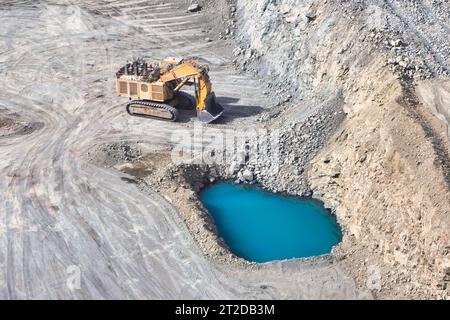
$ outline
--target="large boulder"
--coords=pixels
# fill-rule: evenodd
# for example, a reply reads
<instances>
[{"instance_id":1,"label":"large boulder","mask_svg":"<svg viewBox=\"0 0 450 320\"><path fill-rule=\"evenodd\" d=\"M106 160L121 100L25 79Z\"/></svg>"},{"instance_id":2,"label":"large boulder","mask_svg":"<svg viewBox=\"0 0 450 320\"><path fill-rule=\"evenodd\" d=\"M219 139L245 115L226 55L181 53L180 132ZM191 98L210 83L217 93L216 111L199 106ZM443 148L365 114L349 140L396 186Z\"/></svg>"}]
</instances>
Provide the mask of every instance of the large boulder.
<instances>
[{"instance_id":1,"label":"large boulder","mask_svg":"<svg viewBox=\"0 0 450 320\"><path fill-rule=\"evenodd\" d=\"M254 176L253 172L247 169L245 169L242 173L242 178L247 182L252 182L254 180Z\"/></svg>"}]
</instances>

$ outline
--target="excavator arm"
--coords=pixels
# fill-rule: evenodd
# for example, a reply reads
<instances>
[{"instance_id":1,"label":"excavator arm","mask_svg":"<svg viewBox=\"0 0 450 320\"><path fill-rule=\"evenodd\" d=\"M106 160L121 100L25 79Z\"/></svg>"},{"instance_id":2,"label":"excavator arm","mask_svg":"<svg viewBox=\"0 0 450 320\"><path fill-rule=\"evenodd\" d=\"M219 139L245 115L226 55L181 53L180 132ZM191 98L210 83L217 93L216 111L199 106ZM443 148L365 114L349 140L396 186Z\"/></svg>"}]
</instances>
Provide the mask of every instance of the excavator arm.
<instances>
[{"instance_id":1,"label":"excavator arm","mask_svg":"<svg viewBox=\"0 0 450 320\"><path fill-rule=\"evenodd\" d=\"M197 114L199 119L203 122L209 123L221 116L223 112L223 107L217 103L215 95L212 91L212 85L208 73L208 68L199 64L191 60L183 61L177 64L174 63L172 68L168 71L162 74L160 78L160 81L165 83L174 81L176 84L175 92L179 90L189 81L193 81L195 85L196 103Z\"/></svg>"}]
</instances>

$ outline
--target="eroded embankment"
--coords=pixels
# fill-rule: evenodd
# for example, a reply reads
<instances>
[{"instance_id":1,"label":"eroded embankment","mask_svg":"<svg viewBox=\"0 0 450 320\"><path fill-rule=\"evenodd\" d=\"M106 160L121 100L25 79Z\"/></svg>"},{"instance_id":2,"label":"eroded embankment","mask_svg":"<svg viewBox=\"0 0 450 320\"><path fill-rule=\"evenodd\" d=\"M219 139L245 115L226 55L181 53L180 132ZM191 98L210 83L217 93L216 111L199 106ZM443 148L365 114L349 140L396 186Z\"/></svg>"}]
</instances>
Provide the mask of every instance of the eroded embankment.
<instances>
[{"instance_id":1,"label":"eroded embankment","mask_svg":"<svg viewBox=\"0 0 450 320\"><path fill-rule=\"evenodd\" d=\"M387 101L381 106L370 104L355 114L350 114L342 129L313 162L310 171L310 180L315 196L322 198L331 206L335 207L339 219L344 227L344 240L335 253L338 260L347 267L363 286L367 284L369 273L374 272L379 275L380 284L372 288L383 297L438 297L445 294L443 281L445 277L447 260L449 194L444 172L439 160L440 156L433 145L433 138L429 136L408 109L397 103L394 95L393 101ZM400 87L396 93L401 97Z\"/></svg>"},{"instance_id":2,"label":"eroded embankment","mask_svg":"<svg viewBox=\"0 0 450 320\"><path fill-rule=\"evenodd\" d=\"M128 181L138 184L144 191L148 188L157 192L161 195L175 207L204 254L216 262L232 266L249 267L251 263L231 253L224 241L217 233L217 229L211 216L204 207L199 196L199 192L208 185L220 179L225 179L226 166L198 164L174 164L170 152L159 152L154 154L148 154L141 158L128 163L118 165L116 168L123 172L135 177L137 179Z\"/></svg>"},{"instance_id":3,"label":"eroded embankment","mask_svg":"<svg viewBox=\"0 0 450 320\"><path fill-rule=\"evenodd\" d=\"M247 69L252 69L272 79L273 88L294 89L294 98L303 98L297 104L297 108L284 111L280 118L301 122L297 109L314 109L338 96L347 115L343 123L321 152L315 157L309 168L296 167L308 171L309 181L314 194L335 210L344 228L344 240L334 253L338 262L356 278L360 286L368 288L379 298L444 298L448 296L449 266L449 226L450 198L448 180L448 139L434 117L419 102L415 93L415 84L425 78L446 78L448 57L439 55L440 49L448 45L448 41L418 18L416 26L405 25L404 20L409 5L375 2L368 4L350 1L344 4L333 1L322 4L312 1L298 1L287 0L278 2L268 1L260 2L238 1L241 11L241 26L240 47L245 54L238 54L237 62ZM282 139L281 143L288 157L303 147L302 142ZM284 183L273 179L265 182L276 189ZM433 41L421 41L420 32L431 32L428 36ZM427 13L429 19L440 20L441 14L437 10L433 15ZM290 175L289 185L299 184L299 180ZM419 7L413 14L420 15L426 8ZM419 52L429 52L432 58L428 59L426 54L413 54ZM277 178L284 180L283 167ZM302 164L294 161L293 166Z\"/></svg>"},{"instance_id":4,"label":"eroded embankment","mask_svg":"<svg viewBox=\"0 0 450 320\"><path fill-rule=\"evenodd\" d=\"M228 166L214 164L210 165L194 163L174 164L171 152L159 152L152 154L148 154L130 162L116 165L115 168L135 178L124 180L130 183L136 183L143 192L156 191L175 207L204 255L208 257L216 265L242 271L259 269L267 266L246 260L234 254L219 234L213 218L204 206L200 198L200 191L206 187L221 180L236 179L237 175L230 175ZM330 255L326 254L322 256L303 258L303 265L318 262L324 262L333 263Z\"/></svg>"}]
</instances>

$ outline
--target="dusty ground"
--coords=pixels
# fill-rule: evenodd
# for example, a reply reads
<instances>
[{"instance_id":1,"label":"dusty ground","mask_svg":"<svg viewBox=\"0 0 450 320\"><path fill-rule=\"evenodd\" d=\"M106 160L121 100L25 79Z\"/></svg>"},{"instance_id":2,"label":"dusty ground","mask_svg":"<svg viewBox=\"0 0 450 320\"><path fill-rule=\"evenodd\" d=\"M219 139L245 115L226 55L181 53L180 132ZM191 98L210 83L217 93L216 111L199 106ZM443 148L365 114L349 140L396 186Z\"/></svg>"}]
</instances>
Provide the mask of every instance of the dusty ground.
<instances>
[{"instance_id":1,"label":"dusty ground","mask_svg":"<svg viewBox=\"0 0 450 320\"><path fill-rule=\"evenodd\" d=\"M3 1L0 5L0 65L1 81L0 107L15 114L12 121L2 119L0 145L1 158L0 163L0 297L4 299L47 298L352 298L367 297L341 269L328 260L279 262L260 266L251 272L247 269L215 264L202 254L176 210L159 195L149 189L138 188L131 176L109 167L116 161L105 156L102 160L97 152L109 144L127 152L127 145L139 144L147 150L164 150L170 147L171 131L178 129L192 130L194 120L189 113L183 114L183 121L177 124L143 120L125 115L124 100L114 97L114 72L125 60L137 55L152 59L170 56L198 56L211 65L216 92L225 108L226 115L218 125L224 128L251 124L263 110L274 103L260 94L266 89L255 78L237 73L231 65L232 54L227 42L211 36L207 28L215 23L216 17L205 10L195 14L186 13L186 1L75 1ZM22 124L40 123L37 129L27 134L17 134ZM140 155L131 153L128 160Z\"/></svg>"},{"instance_id":2,"label":"dusty ground","mask_svg":"<svg viewBox=\"0 0 450 320\"><path fill-rule=\"evenodd\" d=\"M314 1L310 0L250 1L200 1L205 8L196 14L185 11L191 1L58 1L36 2L30 1L3 1L0 5L0 80L3 88L0 97L0 235L0 298L419 298L448 298L450 276L449 251L450 174L449 145L449 9L447 1ZM172 163L173 131L189 135L195 147L206 143L216 147L221 141L197 140L194 112L183 111L180 123L167 123L130 117L124 112L124 100L114 96L114 71L131 56L143 56L151 60L171 56L197 56L210 65L214 88L226 112L220 122L204 128L231 131L238 135L245 128L280 132L280 171L274 170L268 157L247 158L245 150L238 153L245 163L234 160L208 170L196 165L179 167ZM214 231L214 227L197 198L196 191L215 177L232 178L239 182L259 183L271 190L318 197L336 214L344 230L344 240L331 255L317 259L285 261L260 265L248 263L230 254ZM253 139L242 143L251 147Z\"/></svg>"}]
</instances>

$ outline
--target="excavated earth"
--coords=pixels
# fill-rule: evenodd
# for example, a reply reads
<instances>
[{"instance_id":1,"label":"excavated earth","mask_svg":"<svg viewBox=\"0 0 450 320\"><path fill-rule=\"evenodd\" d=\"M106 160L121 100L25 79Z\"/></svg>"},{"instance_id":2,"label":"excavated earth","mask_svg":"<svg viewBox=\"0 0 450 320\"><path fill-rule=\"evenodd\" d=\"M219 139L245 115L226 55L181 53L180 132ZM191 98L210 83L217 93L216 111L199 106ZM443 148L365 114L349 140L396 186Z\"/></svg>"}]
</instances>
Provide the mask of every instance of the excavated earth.
<instances>
[{"instance_id":1,"label":"excavated earth","mask_svg":"<svg viewBox=\"0 0 450 320\"><path fill-rule=\"evenodd\" d=\"M203 10L194 13L186 11L192 1L82 1L54 0L43 2L10 0L0 3L0 67L2 90L0 94L0 267L0 299L73 298L77 299L216 298L255 299L448 298L450 275L449 250L450 180L450 79L450 8L447 2L344 1L274 0L255 1L235 0L198 1ZM345 235L330 255L260 264L250 263L230 253L197 196L202 187L219 179L231 179L237 183L258 183L272 191L320 198L336 215ZM139 55L151 61L169 56L195 57L210 66L215 93L226 111L218 123L199 127L193 110L182 110L180 122L171 123L131 117L125 113L124 100L114 95L114 73L123 62ZM210 134L228 132L237 134L253 130L278 133L276 168L272 165L274 151L254 157L255 136L243 140L234 159L221 163L200 161L196 152L186 152L183 164L174 163L174 148L180 147L175 133L191 138L193 149L208 144L208 156L214 158L211 147L220 148L222 141L210 141Z\"/></svg>"}]
</instances>

